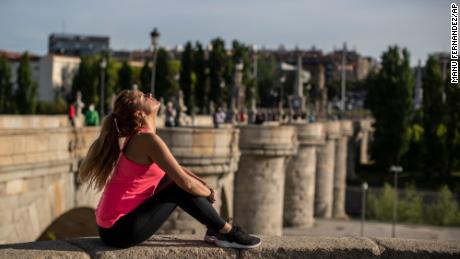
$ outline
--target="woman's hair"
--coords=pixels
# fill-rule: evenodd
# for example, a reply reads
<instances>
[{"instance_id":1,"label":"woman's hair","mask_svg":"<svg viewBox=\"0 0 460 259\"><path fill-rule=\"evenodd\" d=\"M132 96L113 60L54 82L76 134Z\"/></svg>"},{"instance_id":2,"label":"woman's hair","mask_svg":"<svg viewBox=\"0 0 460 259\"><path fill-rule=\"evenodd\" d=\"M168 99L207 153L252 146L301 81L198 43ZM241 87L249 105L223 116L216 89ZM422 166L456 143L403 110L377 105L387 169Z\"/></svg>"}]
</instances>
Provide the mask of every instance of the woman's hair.
<instances>
[{"instance_id":1,"label":"woman's hair","mask_svg":"<svg viewBox=\"0 0 460 259\"><path fill-rule=\"evenodd\" d=\"M102 125L99 137L93 142L89 149L87 154L79 168L78 177L82 183L89 181L88 188L94 187L99 191L103 189L106 183L112 174L114 168L120 153L119 138L129 136L137 132L142 125L142 113L139 111L143 111L147 114L151 114L151 109L149 105L144 105L141 101L142 92L137 90L123 90L118 95L115 100L113 112L103 119Z\"/></svg>"}]
</instances>

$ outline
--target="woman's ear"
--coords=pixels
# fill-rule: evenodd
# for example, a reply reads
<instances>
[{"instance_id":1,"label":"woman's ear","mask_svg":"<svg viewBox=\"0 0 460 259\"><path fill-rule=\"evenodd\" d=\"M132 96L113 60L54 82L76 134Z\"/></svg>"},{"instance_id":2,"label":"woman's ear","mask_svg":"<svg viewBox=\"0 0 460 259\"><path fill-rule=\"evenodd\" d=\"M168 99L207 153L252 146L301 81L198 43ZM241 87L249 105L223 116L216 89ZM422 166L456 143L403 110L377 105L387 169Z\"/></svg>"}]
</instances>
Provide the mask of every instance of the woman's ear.
<instances>
[{"instance_id":1,"label":"woman's ear","mask_svg":"<svg viewBox=\"0 0 460 259\"><path fill-rule=\"evenodd\" d=\"M135 116L138 118L144 118L145 117L145 113L143 111L139 111L139 110L135 112Z\"/></svg>"}]
</instances>

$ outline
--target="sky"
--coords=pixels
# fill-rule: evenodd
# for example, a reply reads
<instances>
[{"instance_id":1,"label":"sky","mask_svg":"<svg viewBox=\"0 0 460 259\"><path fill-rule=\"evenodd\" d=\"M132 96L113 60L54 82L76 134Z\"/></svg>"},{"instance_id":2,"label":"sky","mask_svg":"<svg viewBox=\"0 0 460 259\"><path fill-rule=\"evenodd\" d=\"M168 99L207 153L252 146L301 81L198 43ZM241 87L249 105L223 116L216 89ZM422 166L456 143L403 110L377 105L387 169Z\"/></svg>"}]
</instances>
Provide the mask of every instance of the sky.
<instances>
[{"instance_id":1,"label":"sky","mask_svg":"<svg viewBox=\"0 0 460 259\"><path fill-rule=\"evenodd\" d=\"M379 1L363 0L304 1L296 0L170 0L166 1L146 0L39 0L0 0L0 49L12 51L28 51L42 55L47 53L48 35L58 32L110 36L110 48L130 50L147 48L151 42L149 34L155 26L161 32L160 45L171 47L184 44L188 41L199 41L206 44L215 37L222 37L229 45L233 38L245 43L273 49L282 44L289 49L296 48L309 49L313 46L327 52L340 47L346 42L348 47L356 50L363 55L378 58L391 45L407 47L411 54L411 63L416 64L419 59L424 63L429 53L450 50L450 1L440 0L383 0Z\"/></svg>"}]
</instances>

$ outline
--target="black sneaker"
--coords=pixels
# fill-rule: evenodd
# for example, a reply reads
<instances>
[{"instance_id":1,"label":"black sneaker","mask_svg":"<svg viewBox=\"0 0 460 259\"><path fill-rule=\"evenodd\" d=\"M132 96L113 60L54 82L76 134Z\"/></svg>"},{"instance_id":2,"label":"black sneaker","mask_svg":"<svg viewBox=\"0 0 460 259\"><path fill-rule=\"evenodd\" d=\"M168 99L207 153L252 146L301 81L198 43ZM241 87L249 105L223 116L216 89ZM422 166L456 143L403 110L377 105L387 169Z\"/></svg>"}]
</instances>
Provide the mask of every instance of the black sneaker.
<instances>
[{"instance_id":1,"label":"black sneaker","mask_svg":"<svg viewBox=\"0 0 460 259\"><path fill-rule=\"evenodd\" d=\"M233 225L231 230L228 234L224 234L217 232L208 230L205 236L205 241L210 243L214 243L216 245L220 247L227 248L237 248L242 249L253 248L257 247L261 244L261 240L254 236L248 234L237 225Z\"/></svg>"},{"instance_id":2,"label":"black sneaker","mask_svg":"<svg viewBox=\"0 0 460 259\"><path fill-rule=\"evenodd\" d=\"M217 234L219 233L211 229L207 229L207 230L204 237L204 241L208 243L215 244L216 239L217 241Z\"/></svg>"}]
</instances>

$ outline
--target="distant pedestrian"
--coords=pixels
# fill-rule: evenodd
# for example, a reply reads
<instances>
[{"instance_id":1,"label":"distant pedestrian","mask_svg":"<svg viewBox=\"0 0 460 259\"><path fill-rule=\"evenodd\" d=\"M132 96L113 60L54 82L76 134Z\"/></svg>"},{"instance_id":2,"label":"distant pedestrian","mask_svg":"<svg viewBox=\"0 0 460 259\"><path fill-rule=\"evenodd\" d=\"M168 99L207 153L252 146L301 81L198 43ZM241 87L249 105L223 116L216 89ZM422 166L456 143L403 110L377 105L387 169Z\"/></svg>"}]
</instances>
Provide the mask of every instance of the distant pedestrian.
<instances>
[{"instance_id":1,"label":"distant pedestrian","mask_svg":"<svg viewBox=\"0 0 460 259\"><path fill-rule=\"evenodd\" d=\"M175 125L176 111L173 106L173 103L170 101L169 101L166 106L165 117L165 126L168 127L174 127Z\"/></svg>"},{"instance_id":2,"label":"distant pedestrian","mask_svg":"<svg viewBox=\"0 0 460 259\"><path fill-rule=\"evenodd\" d=\"M75 127L75 107L73 103L72 102L69 106L68 112L68 116L70 123L72 127Z\"/></svg>"},{"instance_id":3,"label":"distant pedestrian","mask_svg":"<svg viewBox=\"0 0 460 259\"><path fill-rule=\"evenodd\" d=\"M213 123L215 128L219 128L221 124L225 122L226 115L225 112L223 112L222 108L219 107L215 113L213 115Z\"/></svg>"},{"instance_id":4,"label":"distant pedestrian","mask_svg":"<svg viewBox=\"0 0 460 259\"><path fill-rule=\"evenodd\" d=\"M97 111L95 110L94 105L95 104L90 104L89 107L88 111L85 114L85 125L90 126L98 126L99 124L99 115Z\"/></svg>"}]
</instances>

